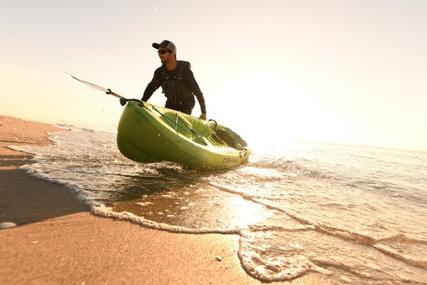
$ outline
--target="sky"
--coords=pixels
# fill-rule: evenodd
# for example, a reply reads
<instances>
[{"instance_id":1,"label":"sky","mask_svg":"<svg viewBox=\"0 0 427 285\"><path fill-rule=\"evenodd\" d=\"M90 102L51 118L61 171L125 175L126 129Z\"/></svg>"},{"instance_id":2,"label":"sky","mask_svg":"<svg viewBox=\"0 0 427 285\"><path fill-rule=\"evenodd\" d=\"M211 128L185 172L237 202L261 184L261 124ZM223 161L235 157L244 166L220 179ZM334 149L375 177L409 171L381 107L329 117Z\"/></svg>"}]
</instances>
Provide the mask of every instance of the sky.
<instances>
[{"instance_id":1,"label":"sky","mask_svg":"<svg viewBox=\"0 0 427 285\"><path fill-rule=\"evenodd\" d=\"M89 88L70 78L65 72L109 88L126 97L141 98L144 90L160 63L152 43L168 39L177 45L179 59L191 62L193 72L205 96L208 116L234 129L251 143L268 146L278 145L290 139L335 143L352 144L427 151L427 0L370 0L234 1L124 1L0 0L0 114L51 123L67 124L100 130L115 131L122 109L115 98ZM160 88L150 99L151 103L163 105L165 100ZM201 114L197 102L193 115Z\"/></svg>"}]
</instances>

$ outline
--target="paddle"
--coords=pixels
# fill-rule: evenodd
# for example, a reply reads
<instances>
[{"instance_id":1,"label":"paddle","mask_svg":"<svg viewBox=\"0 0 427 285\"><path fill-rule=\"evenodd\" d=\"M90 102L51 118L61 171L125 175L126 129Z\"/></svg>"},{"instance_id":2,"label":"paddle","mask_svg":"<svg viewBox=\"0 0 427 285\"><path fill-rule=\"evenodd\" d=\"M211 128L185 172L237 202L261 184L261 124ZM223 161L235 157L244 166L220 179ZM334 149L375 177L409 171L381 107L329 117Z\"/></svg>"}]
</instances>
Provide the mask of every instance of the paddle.
<instances>
[{"instance_id":1,"label":"paddle","mask_svg":"<svg viewBox=\"0 0 427 285\"><path fill-rule=\"evenodd\" d=\"M141 101L137 99L129 99L122 96L112 91L111 89L102 87L93 83L80 79L68 73L66 73L74 79L86 85L99 91L102 91L109 95L111 95L115 97L120 99L120 103L123 107L128 101L135 101L140 103L143 104L142 101Z\"/></svg>"},{"instance_id":2,"label":"paddle","mask_svg":"<svg viewBox=\"0 0 427 285\"><path fill-rule=\"evenodd\" d=\"M120 99L120 103L123 107L127 102L131 101L135 101L139 103L143 106L143 101L136 99L129 99L122 96L112 91L111 89L102 87L93 83L80 79L68 73L66 73L74 79L86 85L99 91L102 91L109 95L111 95L115 97ZM157 109L157 108L153 107L153 109L159 113L165 120L171 121L170 119ZM183 124L186 128L190 130L193 134L199 137L199 136L193 129L189 127L185 124ZM173 125L173 120L172 123Z\"/></svg>"}]
</instances>

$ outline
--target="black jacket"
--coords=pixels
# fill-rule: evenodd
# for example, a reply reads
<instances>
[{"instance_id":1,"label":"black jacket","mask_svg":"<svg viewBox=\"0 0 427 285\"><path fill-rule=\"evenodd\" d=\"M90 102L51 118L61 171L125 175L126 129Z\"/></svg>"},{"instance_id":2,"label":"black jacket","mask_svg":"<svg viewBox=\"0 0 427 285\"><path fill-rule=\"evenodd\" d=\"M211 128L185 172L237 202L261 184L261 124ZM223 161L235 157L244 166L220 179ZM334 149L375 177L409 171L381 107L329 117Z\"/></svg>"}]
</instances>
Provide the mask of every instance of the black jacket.
<instances>
[{"instance_id":1,"label":"black jacket","mask_svg":"<svg viewBox=\"0 0 427 285\"><path fill-rule=\"evenodd\" d=\"M194 105L194 96L196 97L200 105L202 113L206 113L205 101L202 93L195 79L190 67L190 63L185 61L177 61L177 67L174 71L169 71L163 66L157 68L151 81L147 86L142 97L142 101L147 101L155 91L161 86L164 93L167 99L166 106L167 107L180 111L184 111L191 107L190 112Z\"/></svg>"}]
</instances>

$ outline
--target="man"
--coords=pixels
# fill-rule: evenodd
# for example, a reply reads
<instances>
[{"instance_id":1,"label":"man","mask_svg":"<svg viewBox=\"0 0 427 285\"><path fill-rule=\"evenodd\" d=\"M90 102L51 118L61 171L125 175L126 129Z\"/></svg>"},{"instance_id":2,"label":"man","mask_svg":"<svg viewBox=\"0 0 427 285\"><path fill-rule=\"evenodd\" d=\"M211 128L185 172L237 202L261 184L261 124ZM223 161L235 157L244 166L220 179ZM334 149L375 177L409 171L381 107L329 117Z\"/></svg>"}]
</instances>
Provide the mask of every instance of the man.
<instances>
[{"instance_id":1,"label":"man","mask_svg":"<svg viewBox=\"0 0 427 285\"><path fill-rule=\"evenodd\" d=\"M196 97L200 105L201 112L200 119L207 120L205 101L203 95L198 85L190 68L190 63L185 61L177 61L176 56L176 47L171 41L165 40L160 43L154 43L151 45L158 50L158 55L163 65L155 70L153 79L151 81L147 86L142 97L142 101L147 101L155 91L161 86L164 93L167 99L165 107L186 113L190 115L195 105L195 101L194 97Z\"/></svg>"}]
</instances>

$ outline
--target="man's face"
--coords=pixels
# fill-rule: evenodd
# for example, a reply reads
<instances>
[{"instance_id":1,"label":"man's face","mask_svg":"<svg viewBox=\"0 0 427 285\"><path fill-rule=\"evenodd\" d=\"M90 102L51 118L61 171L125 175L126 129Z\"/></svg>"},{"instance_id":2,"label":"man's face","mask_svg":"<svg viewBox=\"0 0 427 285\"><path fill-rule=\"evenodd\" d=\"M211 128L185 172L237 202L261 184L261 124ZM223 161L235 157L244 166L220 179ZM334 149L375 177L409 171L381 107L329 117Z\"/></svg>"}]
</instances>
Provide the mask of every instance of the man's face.
<instances>
[{"instance_id":1,"label":"man's face","mask_svg":"<svg viewBox=\"0 0 427 285\"><path fill-rule=\"evenodd\" d=\"M163 48L159 48L158 50L158 54L160 59L162 63L167 63L173 55L171 51L167 49Z\"/></svg>"}]
</instances>

